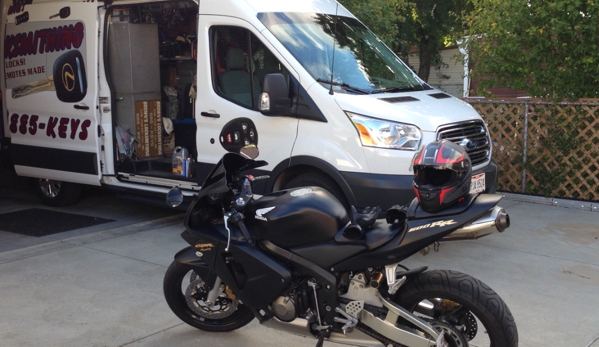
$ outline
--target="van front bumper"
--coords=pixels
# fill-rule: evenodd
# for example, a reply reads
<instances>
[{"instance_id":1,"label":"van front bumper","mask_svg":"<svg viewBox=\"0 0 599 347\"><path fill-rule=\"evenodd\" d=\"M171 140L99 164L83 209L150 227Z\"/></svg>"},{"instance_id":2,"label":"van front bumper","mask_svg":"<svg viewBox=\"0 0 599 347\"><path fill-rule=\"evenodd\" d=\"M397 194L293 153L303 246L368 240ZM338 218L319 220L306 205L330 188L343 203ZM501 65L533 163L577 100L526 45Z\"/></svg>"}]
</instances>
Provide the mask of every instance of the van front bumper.
<instances>
[{"instance_id":1,"label":"van front bumper","mask_svg":"<svg viewBox=\"0 0 599 347\"><path fill-rule=\"evenodd\" d=\"M341 172L353 193L354 197L354 201L350 198L349 204L356 206L359 211L368 206L380 206L382 211L385 211L393 205L409 205L415 196L412 186L413 179L413 175L388 175L350 172ZM495 193L497 185L498 169L495 162L492 160L487 166L479 170L473 171L472 176L485 172L485 181L486 193Z\"/></svg>"}]
</instances>

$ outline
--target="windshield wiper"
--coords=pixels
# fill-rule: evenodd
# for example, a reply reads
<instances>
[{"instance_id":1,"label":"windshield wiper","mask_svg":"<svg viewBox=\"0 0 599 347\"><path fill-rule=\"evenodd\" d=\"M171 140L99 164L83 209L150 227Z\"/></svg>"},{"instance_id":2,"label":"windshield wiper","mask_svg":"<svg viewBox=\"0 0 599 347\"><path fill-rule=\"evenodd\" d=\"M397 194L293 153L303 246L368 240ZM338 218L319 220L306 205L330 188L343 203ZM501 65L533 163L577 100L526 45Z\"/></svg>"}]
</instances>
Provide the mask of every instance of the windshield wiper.
<instances>
[{"instance_id":1,"label":"windshield wiper","mask_svg":"<svg viewBox=\"0 0 599 347\"><path fill-rule=\"evenodd\" d=\"M328 84L330 85L343 87L345 90L354 92L362 94L369 94L372 92L352 86L346 83L341 83L323 79L319 78L315 81L322 83Z\"/></svg>"},{"instance_id":2,"label":"windshield wiper","mask_svg":"<svg viewBox=\"0 0 599 347\"><path fill-rule=\"evenodd\" d=\"M398 87L388 87L384 88L376 89L371 92L372 94L381 93L391 93L395 92L412 91L416 90L416 88L412 85L408 85L410 86Z\"/></svg>"}]
</instances>

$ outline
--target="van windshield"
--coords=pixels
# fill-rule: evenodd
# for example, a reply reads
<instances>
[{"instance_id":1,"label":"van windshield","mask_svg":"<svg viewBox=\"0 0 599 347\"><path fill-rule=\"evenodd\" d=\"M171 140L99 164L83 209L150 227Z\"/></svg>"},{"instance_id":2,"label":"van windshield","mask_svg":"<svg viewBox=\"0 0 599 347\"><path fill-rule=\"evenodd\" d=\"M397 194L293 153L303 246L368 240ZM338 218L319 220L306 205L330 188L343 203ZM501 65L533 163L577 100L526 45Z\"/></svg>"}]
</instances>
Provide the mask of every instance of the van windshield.
<instances>
[{"instance_id":1,"label":"van windshield","mask_svg":"<svg viewBox=\"0 0 599 347\"><path fill-rule=\"evenodd\" d=\"M335 92L360 93L393 92L430 89L413 72L368 29L356 19L346 17L315 13L282 13L259 13L258 18L312 76L317 81L327 88L333 85ZM331 82L331 71L333 71L333 78Z\"/></svg>"}]
</instances>

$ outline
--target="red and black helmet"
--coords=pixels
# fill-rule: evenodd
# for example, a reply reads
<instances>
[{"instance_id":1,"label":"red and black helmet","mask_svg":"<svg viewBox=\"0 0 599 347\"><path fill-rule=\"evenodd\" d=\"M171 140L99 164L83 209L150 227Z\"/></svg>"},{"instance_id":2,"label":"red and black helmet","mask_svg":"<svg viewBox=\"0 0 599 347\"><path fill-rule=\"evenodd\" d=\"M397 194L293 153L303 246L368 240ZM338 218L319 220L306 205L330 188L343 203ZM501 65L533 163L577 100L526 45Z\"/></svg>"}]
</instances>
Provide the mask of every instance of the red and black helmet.
<instances>
[{"instance_id":1,"label":"red and black helmet","mask_svg":"<svg viewBox=\"0 0 599 347\"><path fill-rule=\"evenodd\" d=\"M439 140L430 143L422 147L416 152L412 161L412 166L414 174L413 187L417 198L423 210L429 212L436 212L458 201L465 196L469 194L471 182L471 162L469 157L464 148L450 141L444 140Z\"/></svg>"}]
</instances>

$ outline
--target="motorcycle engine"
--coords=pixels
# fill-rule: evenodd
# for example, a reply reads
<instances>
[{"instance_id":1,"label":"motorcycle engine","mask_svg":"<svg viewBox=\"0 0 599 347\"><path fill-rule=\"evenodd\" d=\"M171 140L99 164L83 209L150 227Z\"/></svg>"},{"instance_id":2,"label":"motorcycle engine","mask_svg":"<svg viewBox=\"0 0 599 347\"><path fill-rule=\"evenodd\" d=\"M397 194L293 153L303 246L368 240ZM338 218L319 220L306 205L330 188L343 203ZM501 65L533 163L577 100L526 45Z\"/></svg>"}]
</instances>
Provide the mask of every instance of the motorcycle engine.
<instances>
[{"instance_id":1,"label":"motorcycle engine","mask_svg":"<svg viewBox=\"0 0 599 347\"><path fill-rule=\"evenodd\" d=\"M290 322L297 318L297 309L295 297L295 293L291 293L285 296L280 296L272 303L271 307L273 312L278 319L284 322Z\"/></svg>"}]
</instances>

